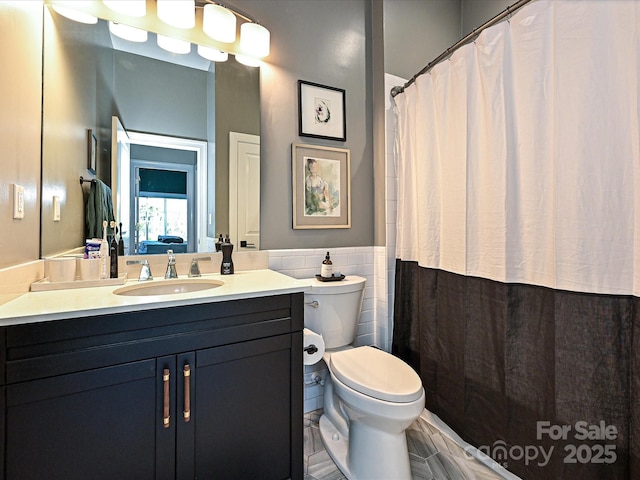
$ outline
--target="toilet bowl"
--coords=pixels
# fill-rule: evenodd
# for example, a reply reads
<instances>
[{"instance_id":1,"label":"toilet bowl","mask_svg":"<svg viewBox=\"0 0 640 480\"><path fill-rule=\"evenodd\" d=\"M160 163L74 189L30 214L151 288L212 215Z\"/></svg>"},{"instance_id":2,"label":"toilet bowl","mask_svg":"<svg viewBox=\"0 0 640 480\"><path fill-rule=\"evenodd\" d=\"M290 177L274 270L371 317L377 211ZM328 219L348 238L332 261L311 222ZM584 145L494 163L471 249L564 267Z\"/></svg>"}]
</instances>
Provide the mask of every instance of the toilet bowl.
<instances>
[{"instance_id":1,"label":"toilet bowl","mask_svg":"<svg viewBox=\"0 0 640 480\"><path fill-rule=\"evenodd\" d=\"M349 480L392 479L410 479L411 475L405 431L424 409L425 395L420 378L406 363L391 354L370 346L354 347L350 345L355 338L355 332L360 313L365 279L360 277L348 277L343 285L323 285L315 279L308 280L311 287L305 295L305 326L323 335L326 347L323 358L329 370L329 375L325 381L323 413L320 419L320 435L327 451L336 464Z\"/></svg>"}]
</instances>

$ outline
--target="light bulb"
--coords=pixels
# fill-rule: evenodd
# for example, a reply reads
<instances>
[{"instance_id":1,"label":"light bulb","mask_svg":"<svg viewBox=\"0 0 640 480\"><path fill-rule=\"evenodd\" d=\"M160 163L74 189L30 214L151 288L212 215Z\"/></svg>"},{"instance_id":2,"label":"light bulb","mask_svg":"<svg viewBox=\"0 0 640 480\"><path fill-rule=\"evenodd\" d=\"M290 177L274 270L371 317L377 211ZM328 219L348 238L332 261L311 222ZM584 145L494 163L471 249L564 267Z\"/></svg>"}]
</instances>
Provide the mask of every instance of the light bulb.
<instances>
[{"instance_id":1,"label":"light bulb","mask_svg":"<svg viewBox=\"0 0 640 480\"><path fill-rule=\"evenodd\" d=\"M195 0L157 0L157 16L164 22L177 28L188 29L195 27Z\"/></svg>"},{"instance_id":2,"label":"light bulb","mask_svg":"<svg viewBox=\"0 0 640 480\"><path fill-rule=\"evenodd\" d=\"M129 41L141 43L147 41L148 36L148 32L144 30L115 22L109 21L109 28L110 32L119 37Z\"/></svg>"},{"instance_id":3,"label":"light bulb","mask_svg":"<svg viewBox=\"0 0 640 480\"><path fill-rule=\"evenodd\" d=\"M115 11L129 16L138 17L144 16L146 13L146 0L103 0L103 3L109 8Z\"/></svg>"},{"instance_id":4,"label":"light bulb","mask_svg":"<svg viewBox=\"0 0 640 480\"><path fill-rule=\"evenodd\" d=\"M191 44L186 41L170 37L158 34L157 37L157 42L158 46L169 52L179 54L186 54L190 52L191 48Z\"/></svg>"},{"instance_id":5,"label":"light bulb","mask_svg":"<svg viewBox=\"0 0 640 480\"><path fill-rule=\"evenodd\" d=\"M51 5L55 12L63 16L74 21L87 24L97 24L98 19L94 16L75 9L76 6L80 6L83 2L76 0L68 0L66 1L60 1Z\"/></svg>"},{"instance_id":6,"label":"light bulb","mask_svg":"<svg viewBox=\"0 0 640 480\"><path fill-rule=\"evenodd\" d=\"M261 61L257 58L246 55L237 54L236 56L235 54L236 61L247 66L253 67L257 67L261 65Z\"/></svg>"},{"instance_id":7,"label":"light bulb","mask_svg":"<svg viewBox=\"0 0 640 480\"><path fill-rule=\"evenodd\" d=\"M217 62L222 62L227 61L228 57L228 53L212 48L201 45L197 45L197 51L199 55L206 59Z\"/></svg>"},{"instance_id":8,"label":"light bulb","mask_svg":"<svg viewBox=\"0 0 640 480\"><path fill-rule=\"evenodd\" d=\"M240 48L243 54L258 58L262 58L269 55L270 45L270 32L264 27L255 23L245 23L241 25Z\"/></svg>"},{"instance_id":9,"label":"light bulb","mask_svg":"<svg viewBox=\"0 0 640 480\"><path fill-rule=\"evenodd\" d=\"M215 40L225 43L231 43L235 41L236 37L236 16L229 10L219 5L209 4L204 6L203 21L203 31L210 37Z\"/></svg>"}]
</instances>

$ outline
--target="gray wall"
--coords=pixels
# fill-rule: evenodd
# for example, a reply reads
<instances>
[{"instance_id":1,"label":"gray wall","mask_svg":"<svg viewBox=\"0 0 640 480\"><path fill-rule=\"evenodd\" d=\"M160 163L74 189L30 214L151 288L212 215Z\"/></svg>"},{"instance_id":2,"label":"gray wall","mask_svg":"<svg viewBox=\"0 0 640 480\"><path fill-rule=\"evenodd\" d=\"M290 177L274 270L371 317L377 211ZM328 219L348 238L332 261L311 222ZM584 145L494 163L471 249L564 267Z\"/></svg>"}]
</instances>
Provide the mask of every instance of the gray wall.
<instances>
[{"instance_id":1,"label":"gray wall","mask_svg":"<svg viewBox=\"0 0 640 480\"><path fill-rule=\"evenodd\" d=\"M337 247L374 245L378 239L376 225L384 221L384 211L375 211L376 197L385 193L374 180L374 162L379 176L379 166L374 157L374 117L384 111L374 106L381 102L372 92L372 76L380 74L373 64L382 58L385 72L409 78L462 36L463 25L481 24L505 8L496 0L234 0L233 4L242 10L249 12L271 30L271 54L261 72L262 119L261 242L264 249ZM292 230L291 144L295 142L348 148L351 152L352 192L352 228L343 230ZM317 140L299 136L297 120L297 79L345 89L347 97L347 142ZM372 6L383 2L383 32L378 31L372 15ZM384 53L372 47L377 35L384 35ZM466 9L468 20L462 21L462 14Z\"/></svg>"},{"instance_id":2,"label":"gray wall","mask_svg":"<svg viewBox=\"0 0 640 480\"><path fill-rule=\"evenodd\" d=\"M115 107L112 114L118 115L127 130L204 140L209 136L207 121L207 84L209 72L192 68L187 68L174 64L120 51L114 51L114 61Z\"/></svg>"},{"instance_id":3,"label":"gray wall","mask_svg":"<svg viewBox=\"0 0 640 480\"><path fill-rule=\"evenodd\" d=\"M0 41L4 47L0 51L0 61L5 67L0 78L0 182L0 239L0 268L28 262L39 258L40 208L40 157L42 92L41 87L42 57L42 6L34 2L4 2L0 3ZM23 219L13 219L13 209L12 186L15 182L25 188L25 215Z\"/></svg>"},{"instance_id":4,"label":"gray wall","mask_svg":"<svg viewBox=\"0 0 640 480\"><path fill-rule=\"evenodd\" d=\"M410 78L457 41L517 1L515 0L384 0L384 40L385 72L408 79Z\"/></svg>"},{"instance_id":5,"label":"gray wall","mask_svg":"<svg viewBox=\"0 0 640 480\"><path fill-rule=\"evenodd\" d=\"M509 6L515 3L516 0L463 0L462 5L462 36L466 35L507 8Z\"/></svg>"},{"instance_id":6,"label":"gray wall","mask_svg":"<svg viewBox=\"0 0 640 480\"><path fill-rule=\"evenodd\" d=\"M461 18L462 4L460 0L384 0L384 38L385 72L408 79L420 70L450 46L461 38Z\"/></svg>"},{"instance_id":7,"label":"gray wall","mask_svg":"<svg viewBox=\"0 0 640 480\"><path fill-rule=\"evenodd\" d=\"M235 61L234 56L229 56L228 61L216 64L215 87L215 204L215 229L209 227L208 236L212 237L229 232L229 132L235 132L256 135L260 135L260 69L243 65Z\"/></svg>"},{"instance_id":8,"label":"gray wall","mask_svg":"<svg viewBox=\"0 0 640 480\"><path fill-rule=\"evenodd\" d=\"M109 184L110 180L109 148L113 91L113 56L109 48L105 48L110 42L106 25L87 25L74 22L56 14L52 16L49 8L44 8L44 70L46 80L43 84L42 179L41 256L49 256L83 245L86 237L84 203L89 187L87 183L81 188L78 181L79 175L89 179L94 175L88 171L88 129L97 138L96 165L95 176ZM53 221L53 195L60 198L60 221Z\"/></svg>"},{"instance_id":9,"label":"gray wall","mask_svg":"<svg viewBox=\"0 0 640 480\"><path fill-rule=\"evenodd\" d=\"M261 141L261 247L265 249L294 248L310 248L373 245L374 220L373 205L374 200L371 98L369 64L366 33L370 19L370 2L366 0L325 0L321 1L281 0L239 0L231 3L241 9L250 13L271 30L271 53L266 64L261 70L261 100L262 104ZM348 229L316 230L292 230L291 144L296 142L346 148L351 151L352 227ZM346 90L347 142L319 140L298 136L298 116L297 79L309 81Z\"/></svg>"}]
</instances>

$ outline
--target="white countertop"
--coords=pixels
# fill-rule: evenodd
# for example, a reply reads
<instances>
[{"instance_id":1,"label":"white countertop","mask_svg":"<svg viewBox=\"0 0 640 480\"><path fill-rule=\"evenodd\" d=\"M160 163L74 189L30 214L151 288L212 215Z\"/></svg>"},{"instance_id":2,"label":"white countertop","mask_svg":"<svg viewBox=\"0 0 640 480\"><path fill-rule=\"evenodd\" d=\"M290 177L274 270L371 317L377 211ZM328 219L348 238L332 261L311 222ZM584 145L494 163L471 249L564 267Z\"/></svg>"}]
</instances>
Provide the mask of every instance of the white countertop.
<instances>
[{"instance_id":1,"label":"white countertop","mask_svg":"<svg viewBox=\"0 0 640 480\"><path fill-rule=\"evenodd\" d=\"M40 322L96 315L145 310L168 307L286 294L306 291L310 287L304 282L268 269L237 272L233 275L205 274L200 279L212 279L224 282L222 286L211 289L187 293L151 296L122 296L112 293L123 285L79 288L49 291L29 292L0 305L0 326ZM164 282L164 277L147 282L139 282L143 284ZM128 280L125 285L139 284L138 280Z\"/></svg>"}]
</instances>

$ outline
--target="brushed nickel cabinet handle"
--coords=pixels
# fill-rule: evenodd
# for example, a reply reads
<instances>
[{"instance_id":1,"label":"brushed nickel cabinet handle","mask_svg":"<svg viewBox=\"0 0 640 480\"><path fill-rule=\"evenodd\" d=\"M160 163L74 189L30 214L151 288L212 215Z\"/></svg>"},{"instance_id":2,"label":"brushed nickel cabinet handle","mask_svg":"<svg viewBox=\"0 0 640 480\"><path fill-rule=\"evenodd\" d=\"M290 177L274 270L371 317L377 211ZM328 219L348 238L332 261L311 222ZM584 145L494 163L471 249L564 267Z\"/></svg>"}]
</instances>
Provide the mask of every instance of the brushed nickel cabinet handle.
<instances>
[{"instance_id":1,"label":"brushed nickel cabinet handle","mask_svg":"<svg viewBox=\"0 0 640 480\"><path fill-rule=\"evenodd\" d=\"M170 424L170 387L169 383L170 377L170 371L167 367L163 371L163 424L164 428L169 428Z\"/></svg>"},{"instance_id":2,"label":"brushed nickel cabinet handle","mask_svg":"<svg viewBox=\"0 0 640 480\"><path fill-rule=\"evenodd\" d=\"M190 368L189 364L186 364L183 369L184 381L184 409L183 414L185 422L189 422L191 414L190 407Z\"/></svg>"}]
</instances>

